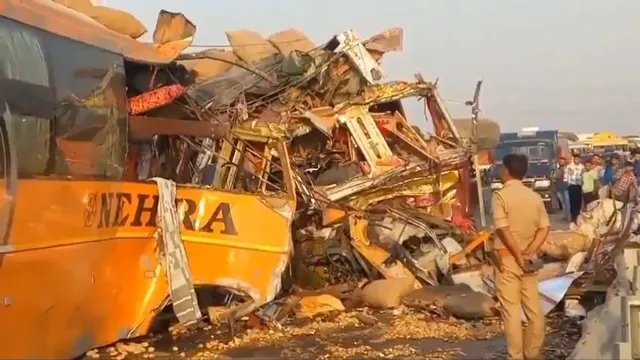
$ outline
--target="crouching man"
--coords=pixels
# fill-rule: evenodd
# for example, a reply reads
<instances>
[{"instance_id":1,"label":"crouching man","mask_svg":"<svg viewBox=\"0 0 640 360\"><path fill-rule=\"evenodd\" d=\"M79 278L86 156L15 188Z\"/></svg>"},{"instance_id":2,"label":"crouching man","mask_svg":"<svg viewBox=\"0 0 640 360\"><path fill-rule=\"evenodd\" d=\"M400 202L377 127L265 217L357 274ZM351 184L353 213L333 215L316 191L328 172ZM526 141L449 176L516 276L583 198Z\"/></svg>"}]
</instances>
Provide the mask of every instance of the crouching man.
<instances>
[{"instance_id":1,"label":"crouching man","mask_svg":"<svg viewBox=\"0 0 640 360\"><path fill-rule=\"evenodd\" d=\"M492 199L493 217L497 235L493 247L494 254L496 294L501 307L501 314L503 319L509 359L541 359L545 328L544 319L538 287L538 271L541 264L537 258L538 251L546 239L549 232L550 223L544 204L540 196L522 183L528 167L528 160L526 156L518 154L511 154L504 157L502 171L500 175L503 186L499 191L494 192ZM523 332L521 315L521 307L527 320L527 325Z\"/></svg>"}]
</instances>

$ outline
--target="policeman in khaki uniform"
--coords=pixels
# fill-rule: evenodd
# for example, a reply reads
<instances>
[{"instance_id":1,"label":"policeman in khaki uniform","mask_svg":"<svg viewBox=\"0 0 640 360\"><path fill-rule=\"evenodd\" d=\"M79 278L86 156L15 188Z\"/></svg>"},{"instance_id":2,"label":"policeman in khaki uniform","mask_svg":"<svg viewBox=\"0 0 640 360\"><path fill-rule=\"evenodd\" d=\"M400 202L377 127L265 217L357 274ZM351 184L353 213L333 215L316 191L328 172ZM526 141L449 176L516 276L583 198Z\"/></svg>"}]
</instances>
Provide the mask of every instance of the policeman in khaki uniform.
<instances>
[{"instance_id":1,"label":"policeman in khaki uniform","mask_svg":"<svg viewBox=\"0 0 640 360\"><path fill-rule=\"evenodd\" d=\"M528 160L525 155L509 154L503 160L503 167L500 176L504 186L493 194L492 201L494 224L498 237L493 244L493 255L495 266L495 279L496 293L501 309L501 314L503 319L509 359L540 359L544 339L545 327L540 295L538 291L538 272L533 270L532 261L536 260L538 251L548 236L550 224L543 202L540 196L521 182L527 172ZM521 319L521 307L528 323L524 331Z\"/></svg>"}]
</instances>

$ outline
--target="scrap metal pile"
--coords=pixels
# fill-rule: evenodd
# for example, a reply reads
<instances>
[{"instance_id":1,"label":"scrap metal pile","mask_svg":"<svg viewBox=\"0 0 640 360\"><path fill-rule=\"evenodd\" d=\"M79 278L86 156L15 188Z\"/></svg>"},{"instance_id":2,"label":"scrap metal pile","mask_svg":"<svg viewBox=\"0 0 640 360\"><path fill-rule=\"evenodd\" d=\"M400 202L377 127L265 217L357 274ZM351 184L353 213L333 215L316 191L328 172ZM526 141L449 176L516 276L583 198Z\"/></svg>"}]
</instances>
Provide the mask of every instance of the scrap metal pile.
<instances>
[{"instance_id":1,"label":"scrap metal pile","mask_svg":"<svg viewBox=\"0 0 640 360\"><path fill-rule=\"evenodd\" d=\"M402 29L394 28L361 42L352 30L337 35L318 47L297 30L284 30L265 39L249 29L226 33L232 46L227 50L209 50L179 55L177 63L160 70L137 64L130 70L129 83L132 124L161 119L180 119L184 123L195 122L212 124L212 137L154 136L152 140L134 138L130 145L133 176L143 179L159 175L181 183L261 195L285 190L285 173L291 172L297 193L296 217L292 224L294 276L308 288L346 281L364 276L375 279L379 273L388 278L417 277L416 288L422 283L437 284L450 267L449 255L462 251L465 245L479 246L469 213L468 195L470 180L469 150L462 143L435 86L418 75L415 82L380 82L385 75L379 64L386 52L402 50ZM407 120L401 99L422 99L433 124L434 133L426 137ZM284 164L277 156L255 146L255 138L285 142L291 168L273 172ZM463 254L456 257L454 263L468 265L480 262ZM163 12L165 24L177 21L182 15ZM231 170L238 173L238 182L221 182ZM267 186L259 188L260 179L266 180ZM150 102L163 98L163 104Z\"/></svg>"}]
</instances>

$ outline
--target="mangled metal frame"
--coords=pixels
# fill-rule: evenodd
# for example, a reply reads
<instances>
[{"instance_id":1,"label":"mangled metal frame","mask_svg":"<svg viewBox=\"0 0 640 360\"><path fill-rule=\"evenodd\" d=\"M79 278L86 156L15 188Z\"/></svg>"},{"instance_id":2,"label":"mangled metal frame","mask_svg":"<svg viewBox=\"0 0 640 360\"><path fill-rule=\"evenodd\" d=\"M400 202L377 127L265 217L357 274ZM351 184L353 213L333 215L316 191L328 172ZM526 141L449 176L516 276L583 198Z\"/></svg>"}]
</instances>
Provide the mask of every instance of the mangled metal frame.
<instances>
[{"instance_id":1,"label":"mangled metal frame","mask_svg":"<svg viewBox=\"0 0 640 360\"><path fill-rule=\"evenodd\" d=\"M379 226L372 215L374 204L393 198L439 192L439 202L453 202L455 196L461 216L469 216L469 203L470 163L462 141L434 84L426 83L419 74L417 84L395 83L373 85L385 75L377 62L386 49L376 52L378 38L367 43L358 40L352 30L335 36L324 49L342 51L357 73L367 82L363 94L332 107L336 122L348 131L348 162L359 158L356 149L360 150L368 169L363 175L340 184L315 188L305 185L300 175L289 165L280 164L292 172L285 181L290 192L295 188L311 208L322 208L324 226L335 226L336 221L348 229L351 246L386 277L416 277L415 287L421 287L421 281L435 285L431 269L425 268L402 246L402 235L409 225L422 230L435 246L433 262L441 272L449 272L454 263L460 268L470 265L468 255L491 236L491 231L460 233L464 247L445 239L441 240L432 228L447 227L430 224L423 217L409 211L383 211L384 215L402 223L402 230L393 248L384 249L373 241L368 234L369 227ZM274 141L273 130L277 128L278 138L288 136L279 128L268 127L277 116L269 112L257 117L258 128L234 125L234 129L226 128L230 135L221 141L222 145L218 154L214 155L215 142L209 138L201 144L205 149L197 161L199 171L213 162L216 168L213 186L225 190L234 190L244 152L249 150L248 142L265 143L263 152L250 151L261 159L254 174L258 181L258 187L250 193L265 195L273 147L284 146L282 142ZM409 96L424 97L425 113L432 119L434 132L431 136L444 150L434 155L428 144L410 125L405 118L399 100ZM408 148L407 152L417 159L396 164L389 163L396 155L385 136ZM296 108L297 114L288 114L288 118L303 117L311 121L316 128L330 138L330 131L314 119L312 108ZM372 108L379 103L397 103L395 112L390 116L376 114ZM278 85L271 76L249 65L243 68L270 84ZM441 183L457 184L456 188L445 195ZM236 105L249 109L241 90ZM329 72L327 63L314 68L314 73ZM207 110L216 110L212 98L203 104ZM286 91L283 86L276 91L291 96L297 89ZM199 172L192 179L193 183L200 184L203 178ZM330 71L345 73L343 63ZM338 210L329 217L328 213L336 209L330 206L337 206ZM295 201L295 194L289 193L289 200ZM195 136L195 130L182 135ZM576 268L577 259L569 267ZM361 257L354 258L362 264Z\"/></svg>"},{"instance_id":2,"label":"mangled metal frame","mask_svg":"<svg viewBox=\"0 0 640 360\"><path fill-rule=\"evenodd\" d=\"M315 68L312 74L304 74L303 80L321 72L332 73L356 72L362 76L364 88L360 94L330 108L332 121L328 127L316 118L313 109L295 107L294 111L285 115L264 111L249 115L256 105L246 103L244 90L238 90L239 97L230 114L223 106L232 94L223 91L222 100L201 99L195 102L201 109L222 123L234 122L233 129L229 129L229 136L219 141L221 145L217 154L212 154L216 143L206 139L202 143L192 183L202 183L200 171L213 163L216 169L212 185L223 190L232 190L239 172L242 168L242 153L247 150L247 141L255 141L255 135L268 143L273 131L282 132L277 136L286 136L279 124L303 117L328 138L334 125L347 131L348 161L356 161L359 150L366 165L362 175L340 184L322 187L307 185L292 167L288 168L292 174L289 189L295 188L303 199L314 208L338 205L346 214L338 216L350 234L352 246L381 272L391 277L400 277L421 271L412 258L403 253L397 257L405 262L391 262L390 249L384 250L368 239L369 208L376 203L397 197L420 196L430 193L438 193L438 202L457 202L462 216L468 213L468 186L464 185L469 170L468 155L441 99L434 84L425 82L419 75L416 83L399 82L373 84L384 76L377 62L382 54L392 48L384 41L397 35L390 32L379 35L366 42L360 42L351 30L334 37L324 49L337 52L326 54L334 59L344 53L352 69L343 61L332 67L330 61ZM407 97L424 98L425 110L433 120L435 132L431 137L441 148L437 151L406 121L400 100ZM472 252L467 248L455 247L448 249L442 244L437 246L439 267L449 270L449 258L456 254L455 260ZM231 71L216 79L204 82L187 92L186 98L193 98L203 94L194 88L205 89L236 75ZM267 59L248 70L258 79L273 84L269 75L260 70L262 65L268 66L275 59ZM270 161L259 162L256 177L261 184L256 193L264 194L266 181L263 175ZM385 136L403 148L410 158L398 160ZM375 108L382 104L391 104L393 124L384 122L385 110L378 114ZM422 220L414 215L405 216L396 213L390 215L414 226ZM296 90L280 87L274 91L281 96L297 96ZM265 159L270 159L270 152L266 145L263 152L252 154ZM298 129L288 133L294 137L305 132ZM438 237L430 233L429 238L439 244ZM442 183L448 184L447 192L440 188ZM428 276L421 275L422 280L429 282ZM239 140L239 134L244 134L245 140ZM430 232L428 225L423 231Z\"/></svg>"},{"instance_id":3,"label":"mangled metal frame","mask_svg":"<svg viewBox=\"0 0 640 360\"><path fill-rule=\"evenodd\" d=\"M288 150L285 144L286 134L277 127L258 124L250 128L238 127L229 130L228 126L201 121L190 121L149 117L131 117L130 129L137 138L149 138L160 134L182 138L186 143L191 143L187 137L203 138L202 144L210 144L209 148L200 149L211 153L207 165L215 166L215 174L210 184L200 185L203 191L213 190L228 192L243 192L259 198L260 202L289 220L286 229L286 242L292 244L289 228L295 211L296 187L288 157ZM273 272L273 284L267 286L272 289L263 294L261 289L251 287L251 283L238 282L239 286L236 286L232 276L220 283L202 284L219 286L250 296L251 300L229 309L226 317L230 319L241 317L265 303L274 299L281 287L281 282L291 254L289 252L280 266L271 270L265 269L261 271ZM248 172L253 179L257 180L257 187L248 191L236 186L241 175ZM271 170L280 170L282 175L281 183L274 182L269 176ZM248 161L255 165L253 173L242 166L244 161ZM262 151L257 151L255 144L263 146ZM247 159L247 153L253 154L254 159ZM185 323L194 321L190 318ZM170 232L164 229L163 233ZM279 160L279 164L275 160Z\"/></svg>"},{"instance_id":4,"label":"mangled metal frame","mask_svg":"<svg viewBox=\"0 0 640 360\"><path fill-rule=\"evenodd\" d=\"M451 122L434 85L424 82L420 77L417 83L392 82L387 84L377 84L366 87L362 96L340 105L335 110L338 124L346 127L369 167L370 172L361 176L339 184L316 189L331 201L346 202L351 211L345 210L342 216L334 214L332 220L335 224L340 218L348 228L353 248L371 263L383 276L392 278L420 276L421 281L434 284L433 276L428 275L426 269L422 269L407 251L402 251L400 238L396 249L384 249L370 240L367 234L367 226L377 226L368 220L367 209L372 205L382 200L399 196L418 195L434 192L435 188L426 189L424 185L438 186L445 177L455 175L449 182L455 183L461 180L458 171L469 167L467 151L462 147L460 139L455 128ZM434 121L440 124L436 129L440 129L439 136L433 136L447 149L436 156L429 153L427 143L404 118L400 100L411 95L425 98L425 107L430 113ZM421 227L437 245L438 255L434 257L442 271L448 271L451 263L457 263L489 238L490 233L482 233L463 247L453 246L448 242L449 248L441 244L436 236L432 234L428 226ZM408 148L416 159L403 165L378 166L380 162L389 161L394 155L381 131ZM382 117L370 114L368 108L383 103L395 103L396 110L390 115ZM421 220L395 213L390 214L406 224L419 225ZM329 131L317 126L317 121L313 124L325 134ZM416 288L421 286L421 282L416 280L414 284ZM444 174L439 173L444 170L449 170Z\"/></svg>"}]
</instances>

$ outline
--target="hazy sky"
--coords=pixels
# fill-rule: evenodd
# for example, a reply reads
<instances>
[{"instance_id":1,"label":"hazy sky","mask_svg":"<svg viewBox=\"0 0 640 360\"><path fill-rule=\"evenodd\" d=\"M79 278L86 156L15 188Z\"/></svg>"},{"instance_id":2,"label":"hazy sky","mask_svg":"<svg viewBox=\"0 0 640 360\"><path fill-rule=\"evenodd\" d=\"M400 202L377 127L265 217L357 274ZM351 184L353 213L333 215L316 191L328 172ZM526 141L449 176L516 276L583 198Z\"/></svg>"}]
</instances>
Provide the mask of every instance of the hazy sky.
<instances>
[{"instance_id":1,"label":"hazy sky","mask_svg":"<svg viewBox=\"0 0 640 360\"><path fill-rule=\"evenodd\" d=\"M223 31L249 28L265 36L286 28L299 28L319 45L333 35L352 27L362 39L398 25L404 28L404 52L387 54L382 65L389 79L411 79L418 70L428 79L440 78L440 91L443 98L458 102L471 98L477 79L485 79L481 100L483 111L500 123L503 131L516 130L528 126L577 132L611 130L622 133L640 133L638 115L640 108L640 0L537 0L533 1L491 0L399 0L392 1L350 0L345 1L329 0L241 0L237 1L175 0L102 0L102 4L131 12L146 24L152 34L159 9L183 13L198 26L195 44L228 44ZM419 105L409 100L406 104L415 123L423 126L424 120ZM470 111L463 106L449 103L448 108L454 116L466 116Z\"/></svg>"}]
</instances>

